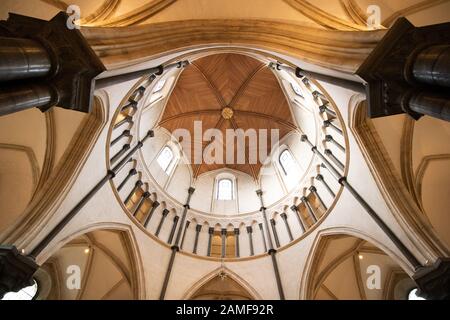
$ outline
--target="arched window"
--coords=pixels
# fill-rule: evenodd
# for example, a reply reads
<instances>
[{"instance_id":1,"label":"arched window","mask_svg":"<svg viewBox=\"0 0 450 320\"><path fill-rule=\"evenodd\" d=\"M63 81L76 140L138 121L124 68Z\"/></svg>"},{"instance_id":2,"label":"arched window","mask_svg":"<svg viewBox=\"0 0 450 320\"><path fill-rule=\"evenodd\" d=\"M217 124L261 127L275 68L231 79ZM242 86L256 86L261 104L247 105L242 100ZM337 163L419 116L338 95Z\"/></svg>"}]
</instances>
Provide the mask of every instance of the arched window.
<instances>
[{"instance_id":1,"label":"arched window","mask_svg":"<svg viewBox=\"0 0 450 320\"><path fill-rule=\"evenodd\" d=\"M163 171L169 174L172 169L175 162L175 158L174 154L172 150L169 146L165 146L159 155L157 159L158 164L159 164Z\"/></svg>"},{"instance_id":2,"label":"arched window","mask_svg":"<svg viewBox=\"0 0 450 320\"><path fill-rule=\"evenodd\" d=\"M221 179L218 181L217 188L217 199L220 200L232 200L233 198L233 183L231 179Z\"/></svg>"},{"instance_id":3,"label":"arched window","mask_svg":"<svg viewBox=\"0 0 450 320\"><path fill-rule=\"evenodd\" d=\"M294 159L291 153L288 149L284 149L286 150L282 151L279 157L279 163L283 171L286 176L292 173L293 173L294 166L295 164Z\"/></svg>"},{"instance_id":4,"label":"arched window","mask_svg":"<svg viewBox=\"0 0 450 320\"><path fill-rule=\"evenodd\" d=\"M38 291L38 286L37 282L33 278L33 284L30 286L24 288L17 292L12 292L6 293L2 299L0 300L33 300L35 297Z\"/></svg>"},{"instance_id":5,"label":"arched window","mask_svg":"<svg viewBox=\"0 0 450 320\"><path fill-rule=\"evenodd\" d=\"M427 300L417 295L417 288L415 288L411 290L408 295L408 300Z\"/></svg>"}]
</instances>

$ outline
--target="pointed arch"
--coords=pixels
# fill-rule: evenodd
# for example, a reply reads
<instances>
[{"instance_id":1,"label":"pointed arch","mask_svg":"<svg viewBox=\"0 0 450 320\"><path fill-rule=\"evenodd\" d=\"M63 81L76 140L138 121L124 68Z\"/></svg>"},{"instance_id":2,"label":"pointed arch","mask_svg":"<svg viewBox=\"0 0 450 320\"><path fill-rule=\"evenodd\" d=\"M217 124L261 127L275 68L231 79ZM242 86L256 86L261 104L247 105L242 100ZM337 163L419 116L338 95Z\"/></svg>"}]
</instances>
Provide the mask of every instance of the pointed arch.
<instances>
[{"instance_id":1,"label":"pointed arch","mask_svg":"<svg viewBox=\"0 0 450 320\"><path fill-rule=\"evenodd\" d=\"M137 241L131 226L124 224L110 222L112 223L99 223L90 225L62 239L52 247L45 252L45 257L42 256L43 266L48 262L55 263L54 256L62 249L75 243L81 238L86 243L92 245L94 250L108 257L126 282L130 285L134 299L146 300L145 281L143 264ZM94 243L92 235L96 232L111 232L116 233L126 256L126 262L129 263L129 270L124 266L124 262L115 256L115 253L105 245L98 243ZM113 287L100 298L105 298L109 297L114 289L121 285L117 282L117 287ZM89 275L86 275L86 279L83 280L83 288L87 285ZM82 292L76 297L81 298ZM90 256L90 260L94 259Z\"/></svg>"},{"instance_id":2,"label":"pointed arch","mask_svg":"<svg viewBox=\"0 0 450 320\"><path fill-rule=\"evenodd\" d=\"M361 299L367 299L361 275L361 266L357 260L361 251L382 255L391 260L396 266L395 270L390 271L399 271L406 276L407 270L409 270L408 264L401 258L381 243L370 236L356 229L345 227L323 229L318 232L310 249L308 258L302 271L300 288L299 299L304 300L313 299L317 298L319 289L323 289L331 299L340 299L327 286L321 287L329 275L346 261L353 265L351 270L356 276L354 280L355 287ZM336 253L336 249L329 244L333 241L344 240L347 238L353 241L348 241L348 246L342 248L341 252ZM384 286L383 296L387 296L386 291L388 280L381 284ZM330 247L336 256L332 257L330 254Z\"/></svg>"},{"instance_id":3,"label":"pointed arch","mask_svg":"<svg viewBox=\"0 0 450 320\"><path fill-rule=\"evenodd\" d=\"M262 298L256 290L246 281L237 274L228 268L224 266L219 267L207 274L199 280L185 292L181 299L186 300L192 299L203 287L212 281L216 278L222 273L228 277L243 289L251 300L262 300Z\"/></svg>"}]
</instances>

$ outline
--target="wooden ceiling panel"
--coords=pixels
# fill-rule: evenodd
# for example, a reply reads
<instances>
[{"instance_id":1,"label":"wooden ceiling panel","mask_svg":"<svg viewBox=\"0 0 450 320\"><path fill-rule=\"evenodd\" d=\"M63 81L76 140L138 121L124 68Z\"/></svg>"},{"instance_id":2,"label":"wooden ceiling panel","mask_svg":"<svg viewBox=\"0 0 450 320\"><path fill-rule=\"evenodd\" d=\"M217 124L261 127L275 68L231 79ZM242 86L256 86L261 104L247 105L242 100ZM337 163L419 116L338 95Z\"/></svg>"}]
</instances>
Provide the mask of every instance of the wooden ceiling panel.
<instances>
[{"instance_id":1,"label":"wooden ceiling panel","mask_svg":"<svg viewBox=\"0 0 450 320\"><path fill-rule=\"evenodd\" d=\"M229 106L233 98L250 74L261 67L262 63L254 59L247 56L235 54L219 54L200 59L194 63L201 69L221 95L222 96L226 106Z\"/></svg>"},{"instance_id":2,"label":"wooden ceiling panel","mask_svg":"<svg viewBox=\"0 0 450 320\"><path fill-rule=\"evenodd\" d=\"M160 125L171 132L179 128L184 128L190 131L192 139L194 138L194 121L202 121L203 134L209 128L220 129L225 140L227 129L233 130L240 129L246 130L251 129L268 129L268 135L270 139L270 129L278 129L280 139L289 132L295 129L288 103L281 88L274 74L258 60L243 55L227 53L209 56L199 59L185 69L179 79L166 106ZM206 172L226 167L244 172L257 179L261 166L261 161L254 163L249 163L249 145L246 143L244 164L205 164L192 164L195 177ZM222 117L222 110L226 106L234 111L230 118ZM237 159L237 144L235 144L234 153L234 158ZM203 149L208 146L210 142L202 142ZM191 146L191 156L194 151L194 146ZM225 158L225 142L223 148ZM268 145L268 152L270 152L270 145Z\"/></svg>"},{"instance_id":3,"label":"wooden ceiling panel","mask_svg":"<svg viewBox=\"0 0 450 320\"><path fill-rule=\"evenodd\" d=\"M245 111L251 111L266 114L272 116L276 115L278 117L286 120L292 123L290 110L283 92L277 80L270 69L264 68L254 75L253 79L248 85L243 93L236 102L234 109Z\"/></svg>"}]
</instances>

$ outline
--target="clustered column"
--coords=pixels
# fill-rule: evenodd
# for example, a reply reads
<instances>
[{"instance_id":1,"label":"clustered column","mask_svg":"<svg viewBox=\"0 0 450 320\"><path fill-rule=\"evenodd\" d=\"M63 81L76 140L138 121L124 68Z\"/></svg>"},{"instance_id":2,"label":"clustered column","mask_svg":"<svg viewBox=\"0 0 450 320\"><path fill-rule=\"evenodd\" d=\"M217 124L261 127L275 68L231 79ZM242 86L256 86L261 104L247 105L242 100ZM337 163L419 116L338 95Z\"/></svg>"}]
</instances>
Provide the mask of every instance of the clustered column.
<instances>
[{"instance_id":1,"label":"clustered column","mask_svg":"<svg viewBox=\"0 0 450 320\"><path fill-rule=\"evenodd\" d=\"M257 190L256 192L260 200L261 205L261 209L260 210L262 213L266 231L267 232L268 250L269 248L268 253L271 257L272 263L274 269L275 279L276 281L279 294L281 300L285 300L284 292L279 271L278 264L276 258L276 251L273 246L273 244L269 230L269 224L263 199L262 194L263 194L262 190Z\"/></svg>"},{"instance_id":2,"label":"clustered column","mask_svg":"<svg viewBox=\"0 0 450 320\"><path fill-rule=\"evenodd\" d=\"M160 300L164 300L165 295L170 278L173 266L175 260L176 254L179 250L179 245L183 231L185 230L184 226L186 220L187 212L190 208L189 205L193 194L195 190L192 186L188 190L188 194L186 202L184 206L183 212L181 216L180 228L179 228L173 245L171 248L172 251L169 263L164 280L161 291L160 296ZM172 230L175 232L175 229ZM177 220L176 222L178 222L178 218ZM172 239L170 239L170 243ZM175 226L175 220L174 223Z\"/></svg>"}]
</instances>

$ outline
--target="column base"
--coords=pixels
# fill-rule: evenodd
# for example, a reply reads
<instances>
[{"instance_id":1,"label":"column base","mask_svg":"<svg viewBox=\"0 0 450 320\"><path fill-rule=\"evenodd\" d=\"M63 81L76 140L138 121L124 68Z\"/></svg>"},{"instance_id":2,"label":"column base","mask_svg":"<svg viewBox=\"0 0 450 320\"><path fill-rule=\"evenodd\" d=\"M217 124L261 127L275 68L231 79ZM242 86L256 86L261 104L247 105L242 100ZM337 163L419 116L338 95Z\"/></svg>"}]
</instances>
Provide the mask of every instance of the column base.
<instances>
[{"instance_id":1,"label":"column base","mask_svg":"<svg viewBox=\"0 0 450 320\"><path fill-rule=\"evenodd\" d=\"M413 278L419 288L418 295L426 299L431 300L450 300L450 258L440 258L431 266L419 270L414 274Z\"/></svg>"},{"instance_id":2,"label":"column base","mask_svg":"<svg viewBox=\"0 0 450 320\"><path fill-rule=\"evenodd\" d=\"M7 292L16 292L25 287L32 285L33 276L39 267L32 258L20 254L15 246L0 246L0 300Z\"/></svg>"}]
</instances>

